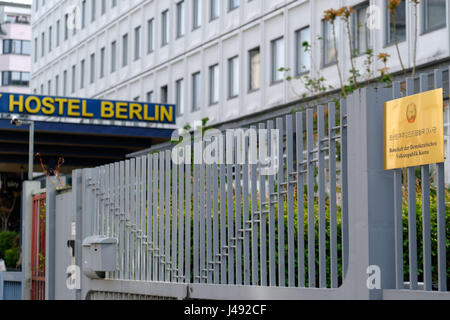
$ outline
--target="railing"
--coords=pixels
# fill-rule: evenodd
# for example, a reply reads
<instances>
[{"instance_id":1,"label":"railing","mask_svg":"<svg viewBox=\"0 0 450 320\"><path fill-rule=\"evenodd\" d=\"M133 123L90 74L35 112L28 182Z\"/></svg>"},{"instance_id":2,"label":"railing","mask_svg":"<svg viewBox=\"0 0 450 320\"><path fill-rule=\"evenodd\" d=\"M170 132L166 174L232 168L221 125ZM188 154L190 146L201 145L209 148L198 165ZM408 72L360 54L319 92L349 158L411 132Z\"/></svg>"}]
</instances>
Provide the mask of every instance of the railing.
<instances>
[{"instance_id":1,"label":"railing","mask_svg":"<svg viewBox=\"0 0 450 320\"><path fill-rule=\"evenodd\" d=\"M345 100L336 113L336 105L320 106L260 125L258 134L245 136L244 132L237 136L230 132L217 139L223 139L223 157L221 163L203 164L173 164L171 150L94 169L90 185L96 196L96 210L95 233L119 238L119 271L110 275L110 279L120 279L193 283L303 287L336 287L341 283L346 264L346 175ZM273 175L263 176L264 165L260 163L249 164L249 151L264 152L272 132L280 132L276 145L269 145L268 156L276 151L279 171ZM248 156L239 162L239 151ZM214 141L210 140L200 148L211 146Z\"/></svg>"},{"instance_id":2,"label":"railing","mask_svg":"<svg viewBox=\"0 0 450 320\"><path fill-rule=\"evenodd\" d=\"M359 90L344 100L314 107L237 132L205 132L201 140L197 134L191 144L185 140L172 151L165 151L96 168L74 171L77 227L78 246L86 236L104 235L118 239L117 271L106 274L106 280L89 280L91 284L84 289L83 298L138 298L142 297L234 299L262 297L270 299L378 299L431 297L448 299L447 243L445 215L450 209L445 201L444 164L421 166L421 178L417 179L414 169L384 171L383 150L383 103L401 96L401 83L394 83L393 88L367 88ZM380 279L372 289L367 284L370 270L378 270ZM442 87L442 69L434 72L434 87ZM407 79L405 96L413 94L413 80ZM421 75L421 92L429 89L426 80L429 75ZM422 204L422 216L417 211L417 201ZM77 261L81 267L83 259L78 252ZM182 154L185 162L177 162Z\"/></svg>"},{"instance_id":3,"label":"railing","mask_svg":"<svg viewBox=\"0 0 450 320\"><path fill-rule=\"evenodd\" d=\"M447 291L448 274L446 263L449 248L446 248L446 213L450 211L448 204L446 209L446 194L444 168L444 163L425 165L417 168L411 167L404 170L398 169L394 171L395 217L396 289L405 289L404 276L404 269L408 270L407 277L409 288L416 291L419 287L418 278L420 278L423 290L428 291L434 290ZM423 92L436 88L443 88L443 70L436 70L433 75L433 83L429 83L429 74L422 74L418 79L420 84L419 91ZM402 95L401 82L394 83L393 90L393 98L399 98L404 95L409 96L415 94L415 79L407 78L405 90ZM421 216L417 211L418 201L417 191L421 202ZM430 201L430 191L436 194L435 201ZM422 236L418 237L418 224L421 224L421 230ZM420 170L420 179L416 174L416 170ZM407 254L404 260L404 249ZM418 259L418 255L422 255L422 259ZM433 219L430 218L433 212ZM430 175L432 170L434 174Z\"/></svg>"}]
</instances>

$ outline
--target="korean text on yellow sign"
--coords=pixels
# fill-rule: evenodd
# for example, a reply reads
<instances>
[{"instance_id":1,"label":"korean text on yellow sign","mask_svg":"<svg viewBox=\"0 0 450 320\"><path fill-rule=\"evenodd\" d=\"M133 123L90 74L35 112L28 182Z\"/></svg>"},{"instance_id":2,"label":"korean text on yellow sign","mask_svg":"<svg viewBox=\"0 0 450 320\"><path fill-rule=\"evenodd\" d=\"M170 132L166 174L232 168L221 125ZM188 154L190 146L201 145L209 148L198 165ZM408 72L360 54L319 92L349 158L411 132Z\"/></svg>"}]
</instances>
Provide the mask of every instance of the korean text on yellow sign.
<instances>
[{"instance_id":1,"label":"korean text on yellow sign","mask_svg":"<svg viewBox=\"0 0 450 320\"><path fill-rule=\"evenodd\" d=\"M439 89L387 102L384 106L384 149L385 169L387 170L417 166L444 162L443 108L443 89Z\"/></svg>"}]
</instances>

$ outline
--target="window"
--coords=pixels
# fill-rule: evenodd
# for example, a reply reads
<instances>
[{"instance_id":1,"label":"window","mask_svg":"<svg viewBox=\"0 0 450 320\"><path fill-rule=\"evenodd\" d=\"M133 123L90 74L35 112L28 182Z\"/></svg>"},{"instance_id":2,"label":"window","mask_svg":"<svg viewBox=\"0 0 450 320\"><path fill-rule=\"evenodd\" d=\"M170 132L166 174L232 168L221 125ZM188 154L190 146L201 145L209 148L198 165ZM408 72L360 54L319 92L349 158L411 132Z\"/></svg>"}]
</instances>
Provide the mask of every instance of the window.
<instances>
[{"instance_id":1,"label":"window","mask_svg":"<svg viewBox=\"0 0 450 320\"><path fill-rule=\"evenodd\" d=\"M59 94L59 76L57 76L59 75L55 76L55 96L58 96Z\"/></svg>"},{"instance_id":2,"label":"window","mask_svg":"<svg viewBox=\"0 0 450 320\"><path fill-rule=\"evenodd\" d=\"M75 93L76 87L76 67L74 64L72 67L72 76L71 89L71 93Z\"/></svg>"},{"instance_id":3,"label":"window","mask_svg":"<svg viewBox=\"0 0 450 320\"><path fill-rule=\"evenodd\" d=\"M177 25L176 34L177 38L179 38L183 36L185 32L185 15L184 11L185 6L184 1L180 1L182 2L177 3Z\"/></svg>"},{"instance_id":4,"label":"window","mask_svg":"<svg viewBox=\"0 0 450 320\"><path fill-rule=\"evenodd\" d=\"M104 46L100 51L100 78L103 78L105 74L105 52L106 50Z\"/></svg>"},{"instance_id":5,"label":"window","mask_svg":"<svg viewBox=\"0 0 450 320\"><path fill-rule=\"evenodd\" d=\"M106 12L106 0L102 0L101 3L101 15L104 15Z\"/></svg>"},{"instance_id":6,"label":"window","mask_svg":"<svg viewBox=\"0 0 450 320\"><path fill-rule=\"evenodd\" d=\"M30 41L22 40L16 40L6 39L4 40L3 41L3 54L9 54L26 55L30 55L31 53L31 45Z\"/></svg>"},{"instance_id":7,"label":"window","mask_svg":"<svg viewBox=\"0 0 450 320\"><path fill-rule=\"evenodd\" d=\"M271 42L271 67L272 65L271 74L271 80L272 84L277 83L283 80L283 72L279 71L281 70L279 69L284 67L284 39L281 37Z\"/></svg>"},{"instance_id":8,"label":"window","mask_svg":"<svg viewBox=\"0 0 450 320\"><path fill-rule=\"evenodd\" d=\"M323 32L323 36L322 61L323 66L327 66L332 64L336 62L336 54L333 37L333 28L331 22L322 21ZM335 25L335 29L338 30L339 28L339 23L337 19L334 23ZM339 43L339 34L340 33L336 32L336 43Z\"/></svg>"},{"instance_id":9,"label":"window","mask_svg":"<svg viewBox=\"0 0 450 320\"><path fill-rule=\"evenodd\" d=\"M353 43L354 55L359 55L363 54L367 52L367 50L371 48L370 41L371 43L370 30L367 25L367 20L369 4L365 2L365 4L355 7L354 10L356 11L352 16L353 24L352 22L353 31L352 29L353 37Z\"/></svg>"},{"instance_id":10,"label":"window","mask_svg":"<svg viewBox=\"0 0 450 320\"><path fill-rule=\"evenodd\" d=\"M228 61L228 97L229 99L237 97L239 94L239 60L237 56L236 57L230 58Z\"/></svg>"},{"instance_id":11,"label":"window","mask_svg":"<svg viewBox=\"0 0 450 320\"><path fill-rule=\"evenodd\" d=\"M310 70L311 66L311 58L310 54L309 49L311 39L310 32L310 27L306 27L296 32L296 74L299 75L304 73Z\"/></svg>"},{"instance_id":12,"label":"window","mask_svg":"<svg viewBox=\"0 0 450 320\"><path fill-rule=\"evenodd\" d=\"M217 63L216 65L210 66L209 69L209 104L211 105L215 104L219 102L219 66Z\"/></svg>"},{"instance_id":13,"label":"window","mask_svg":"<svg viewBox=\"0 0 450 320\"><path fill-rule=\"evenodd\" d=\"M148 102L152 103L153 101L154 93L153 91L149 91L148 93L147 91L146 98L146 102Z\"/></svg>"},{"instance_id":14,"label":"window","mask_svg":"<svg viewBox=\"0 0 450 320\"><path fill-rule=\"evenodd\" d=\"M111 73L114 73L116 70L116 64L117 66L116 58L117 54L116 52L117 44L116 46L116 41L113 41L111 44Z\"/></svg>"},{"instance_id":15,"label":"window","mask_svg":"<svg viewBox=\"0 0 450 320\"><path fill-rule=\"evenodd\" d=\"M56 47L59 47L60 43L60 20L57 20L56 25Z\"/></svg>"},{"instance_id":16,"label":"window","mask_svg":"<svg viewBox=\"0 0 450 320\"><path fill-rule=\"evenodd\" d=\"M94 22L96 18L96 1L90 1L91 5L91 22Z\"/></svg>"},{"instance_id":17,"label":"window","mask_svg":"<svg viewBox=\"0 0 450 320\"><path fill-rule=\"evenodd\" d=\"M84 0L82 1L81 16L81 26L83 30L86 26L86 0Z\"/></svg>"},{"instance_id":18,"label":"window","mask_svg":"<svg viewBox=\"0 0 450 320\"><path fill-rule=\"evenodd\" d=\"M64 40L67 40L68 38L68 26L69 18L69 14L65 14L64 27Z\"/></svg>"},{"instance_id":19,"label":"window","mask_svg":"<svg viewBox=\"0 0 450 320\"><path fill-rule=\"evenodd\" d=\"M50 53L52 50L52 26L49 26L49 30L48 35L49 35L48 44L48 49Z\"/></svg>"},{"instance_id":20,"label":"window","mask_svg":"<svg viewBox=\"0 0 450 320\"><path fill-rule=\"evenodd\" d=\"M395 14L396 37L398 42L405 41L406 39L406 0L402 0L400 4L397 8ZM387 25L386 44L389 45L393 44L395 42L394 35L394 22L392 18L392 15L388 9L387 12Z\"/></svg>"},{"instance_id":21,"label":"window","mask_svg":"<svg viewBox=\"0 0 450 320\"><path fill-rule=\"evenodd\" d=\"M160 98L161 102L161 103L166 104L168 103L168 86L166 85L161 87L161 97L160 95L161 99Z\"/></svg>"},{"instance_id":22,"label":"window","mask_svg":"<svg viewBox=\"0 0 450 320\"><path fill-rule=\"evenodd\" d=\"M48 80L47 85L47 94L50 95L51 95L51 80Z\"/></svg>"},{"instance_id":23,"label":"window","mask_svg":"<svg viewBox=\"0 0 450 320\"><path fill-rule=\"evenodd\" d=\"M134 33L134 55L134 60L136 60L140 59L141 51L141 46L140 42L141 36L141 27L139 26L135 28Z\"/></svg>"},{"instance_id":24,"label":"window","mask_svg":"<svg viewBox=\"0 0 450 320\"><path fill-rule=\"evenodd\" d=\"M164 46L168 44L169 38L169 25L168 10L167 10L162 13L162 24L161 33L162 31L161 38L161 46Z\"/></svg>"},{"instance_id":25,"label":"window","mask_svg":"<svg viewBox=\"0 0 450 320\"><path fill-rule=\"evenodd\" d=\"M67 96L67 70L64 70L63 75L63 95L66 96Z\"/></svg>"},{"instance_id":26,"label":"window","mask_svg":"<svg viewBox=\"0 0 450 320\"><path fill-rule=\"evenodd\" d=\"M34 40L34 62L37 62L38 58L38 40L36 37Z\"/></svg>"},{"instance_id":27,"label":"window","mask_svg":"<svg viewBox=\"0 0 450 320\"><path fill-rule=\"evenodd\" d=\"M184 83L183 79L178 79L175 84L176 96L176 102L177 114L179 115L183 115L184 113Z\"/></svg>"},{"instance_id":28,"label":"window","mask_svg":"<svg viewBox=\"0 0 450 320\"><path fill-rule=\"evenodd\" d=\"M91 84L94 83L95 79L95 55L94 53L90 55L90 82Z\"/></svg>"},{"instance_id":29,"label":"window","mask_svg":"<svg viewBox=\"0 0 450 320\"><path fill-rule=\"evenodd\" d=\"M233 10L239 7L239 0L229 0L229 11Z\"/></svg>"},{"instance_id":30,"label":"window","mask_svg":"<svg viewBox=\"0 0 450 320\"><path fill-rule=\"evenodd\" d=\"M192 110L195 111L200 110L200 72L195 72L197 73L192 74Z\"/></svg>"},{"instance_id":31,"label":"window","mask_svg":"<svg viewBox=\"0 0 450 320\"><path fill-rule=\"evenodd\" d=\"M210 20L214 20L218 18L220 14L220 5L219 0L210 0Z\"/></svg>"},{"instance_id":32,"label":"window","mask_svg":"<svg viewBox=\"0 0 450 320\"><path fill-rule=\"evenodd\" d=\"M426 32L441 28L446 26L446 9L445 0L422 0L423 12L423 32Z\"/></svg>"},{"instance_id":33,"label":"window","mask_svg":"<svg viewBox=\"0 0 450 320\"><path fill-rule=\"evenodd\" d=\"M84 87L85 70L85 60L83 60L85 59L81 60L80 73L80 89L83 89Z\"/></svg>"},{"instance_id":34,"label":"window","mask_svg":"<svg viewBox=\"0 0 450 320\"><path fill-rule=\"evenodd\" d=\"M260 68L260 49L259 47L249 51L249 91L252 91L260 89L260 75L261 77Z\"/></svg>"},{"instance_id":35,"label":"window","mask_svg":"<svg viewBox=\"0 0 450 320\"><path fill-rule=\"evenodd\" d=\"M147 53L149 53L153 52L154 48L154 20L153 18L147 21Z\"/></svg>"},{"instance_id":36,"label":"window","mask_svg":"<svg viewBox=\"0 0 450 320\"><path fill-rule=\"evenodd\" d=\"M46 33L42 32L41 37L41 57L44 57L45 53L45 34Z\"/></svg>"},{"instance_id":37,"label":"window","mask_svg":"<svg viewBox=\"0 0 450 320\"><path fill-rule=\"evenodd\" d=\"M127 66L128 62L128 34L124 34L122 38L122 67L123 67Z\"/></svg>"},{"instance_id":38,"label":"window","mask_svg":"<svg viewBox=\"0 0 450 320\"><path fill-rule=\"evenodd\" d=\"M201 2L200 0L193 0L193 31L201 26L201 17L202 13Z\"/></svg>"},{"instance_id":39,"label":"window","mask_svg":"<svg viewBox=\"0 0 450 320\"><path fill-rule=\"evenodd\" d=\"M9 71L3 71L2 74L2 86L29 86L30 76L31 75L27 72Z\"/></svg>"}]
</instances>

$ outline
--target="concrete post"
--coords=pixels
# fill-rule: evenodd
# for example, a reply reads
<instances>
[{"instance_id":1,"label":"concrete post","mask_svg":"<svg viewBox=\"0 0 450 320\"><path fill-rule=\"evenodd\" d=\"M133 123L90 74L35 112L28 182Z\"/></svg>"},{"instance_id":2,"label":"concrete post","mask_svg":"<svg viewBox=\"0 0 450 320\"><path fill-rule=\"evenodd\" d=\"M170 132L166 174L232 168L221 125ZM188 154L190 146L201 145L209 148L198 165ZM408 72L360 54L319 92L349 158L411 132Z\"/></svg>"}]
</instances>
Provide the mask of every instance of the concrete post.
<instances>
[{"instance_id":1,"label":"concrete post","mask_svg":"<svg viewBox=\"0 0 450 320\"><path fill-rule=\"evenodd\" d=\"M30 300L31 292L31 261L32 239L32 227L33 205L33 195L39 192L40 188L40 182L34 181L24 181L22 188L22 235L22 272L24 273L24 277L23 294L24 300Z\"/></svg>"},{"instance_id":2,"label":"concrete post","mask_svg":"<svg viewBox=\"0 0 450 320\"><path fill-rule=\"evenodd\" d=\"M55 300L55 248L56 206L56 189L57 181L56 177L47 177L46 184L46 257L45 270L46 274L45 285L45 300Z\"/></svg>"},{"instance_id":3,"label":"concrete post","mask_svg":"<svg viewBox=\"0 0 450 320\"><path fill-rule=\"evenodd\" d=\"M384 89L364 88L349 96L347 108L348 114L348 158L349 178L348 182L349 198L349 263L348 276L344 284L346 288L345 292L351 292L354 299L382 299L382 289L395 288L395 271L394 208L394 190L393 171L384 171L383 120L383 103L392 99L392 90ZM368 270L369 266L379 266L381 273L381 290L369 289L367 282L369 278Z\"/></svg>"}]
</instances>

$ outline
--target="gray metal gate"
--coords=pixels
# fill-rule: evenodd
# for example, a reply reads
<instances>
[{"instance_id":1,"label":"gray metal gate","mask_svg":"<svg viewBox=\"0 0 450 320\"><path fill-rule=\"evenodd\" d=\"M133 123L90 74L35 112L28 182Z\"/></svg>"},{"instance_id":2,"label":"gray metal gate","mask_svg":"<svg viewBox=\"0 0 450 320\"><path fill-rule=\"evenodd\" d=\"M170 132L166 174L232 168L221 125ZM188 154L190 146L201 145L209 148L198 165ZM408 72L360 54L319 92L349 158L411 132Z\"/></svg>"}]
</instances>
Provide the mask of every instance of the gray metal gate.
<instances>
[{"instance_id":1,"label":"gray metal gate","mask_svg":"<svg viewBox=\"0 0 450 320\"><path fill-rule=\"evenodd\" d=\"M118 239L117 271L108 273L105 280L90 280L83 276L79 298L106 299L145 298L268 299L381 299L415 297L450 298L447 288L444 164L421 167L422 180L422 237L417 238L416 185L415 167L407 170L408 190L402 190L401 170L383 171L383 102L402 96L400 83L395 83L392 89L361 89L345 100L318 106L259 125L257 135L238 135L228 132L219 137L206 135L206 140L194 146L194 158L201 149L217 143L219 163L209 163L203 159L201 164L177 164L172 161L172 151L161 152L92 169L76 170L73 175L74 208L77 219L77 262L81 267L81 240L90 235L104 235ZM278 172L274 175L263 175L264 163L248 161L255 152L265 154L264 145L272 139L270 129L277 129L280 134L277 145L268 144L267 157L277 153ZM430 221L430 168L436 168L436 221ZM378 266L381 271L381 289L368 289L367 284L369 266ZM403 259L404 209L407 214L408 259ZM442 87L442 70L437 70L433 76L433 87ZM427 75L420 75L420 91L431 89ZM406 79L406 95L414 94L414 79ZM244 151L245 161L240 163L237 154L239 150ZM423 261L419 261L417 242L422 249ZM407 209L403 205L403 192L408 196ZM404 280L404 267L410 272ZM438 247L432 250L432 240Z\"/></svg>"}]
</instances>

